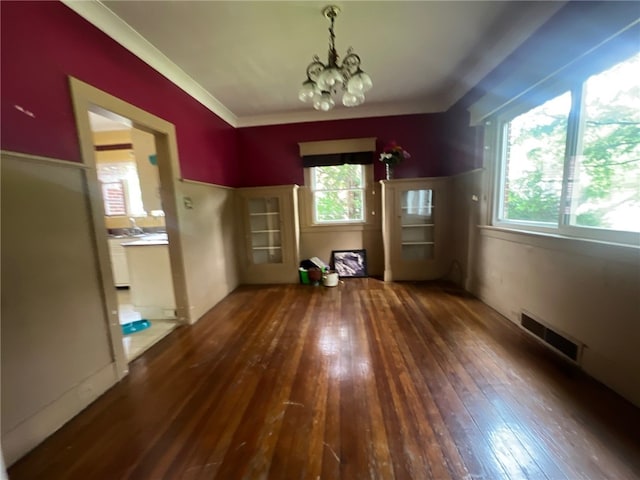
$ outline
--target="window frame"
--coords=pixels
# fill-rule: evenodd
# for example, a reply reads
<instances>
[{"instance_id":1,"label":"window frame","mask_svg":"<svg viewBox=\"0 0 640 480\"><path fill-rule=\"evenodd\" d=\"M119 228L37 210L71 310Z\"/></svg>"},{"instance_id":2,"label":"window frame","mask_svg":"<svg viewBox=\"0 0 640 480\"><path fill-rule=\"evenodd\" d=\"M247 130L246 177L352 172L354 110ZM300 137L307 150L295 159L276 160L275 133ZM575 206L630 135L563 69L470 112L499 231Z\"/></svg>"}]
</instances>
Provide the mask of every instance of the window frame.
<instances>
[{"instance_id":1,"label":"window frame","mask_svg":"<svg viewBox=\"0 0 640 480\"><path fill-rule=\"evenodd\" d=\"M375 213L376 207L374 203L376 195L374 191L375 189L374 174L373 164L358 164L362 167L363 175L363 221L340 221L322 222L318 223L315 219L315 198L313 190L312 175L312 169L318 167L304 167L304 187L300 189L301 199L301 228L304 229L320 230L324 229L328 231L333 230L362 230L373 226L376 220Z\"/></svg>"},{"instance_id":2,"label":"window frame","mask_svg":"<svg viewBox=\"0 0 640 480\"><path fill-rule=\"evenodd\" d=\"M118 181L108 182L100 182L101 191L103 200L104 213L106 217L118 217L127 216L128 212L128 207L127 190L123 180ZM115 193L119 198L119 200L122 205L124 212L122 210L114 212L113 203L118 203L118 200L110 198ZM114 188L117 184L118 187Z\"/></svg>"},{"instance_id":3,"label":"window frame","mask_svg":"<svg viewBox=\"0 0 640 480\"><path fill-rule=\"evenodd\" d=\"M126 160L106 161L97 162L96 167L96 174L102 190L106 184L116 183L121 183L123 190L123 194L125 209L125 214L107 215L107 199L102 191L103 208L105 212L105 216L114 217L132 217L139 218L147 216L143 200L139 174L136 161L127 159ZM131 191L132 189L130 184L132 180L124 177L120 177L116 180L104 182L101 178L100 169L112 166L123 166L131 168L135 171L137 186L135 198L135 202L139 204L140 210L134 209L134 197Z\"/></svg>"},{"instance_id":4,"label":"window frame","mask_svg":"<svg viewBox=\"0 0 640 480\"><path fill-rule=\"evenodd\" d=\"M335 220L319 221L317 217L316 200L316 192L328 190L317 190L315 187L316 172L318 168L326 168L344 166L342 165L332 165L324 166L308 167L309 171L309 177L310 181L309 186L311 194L311 217L313 225L329 225L352 224L362 224L366 223L366 217L367 203L366 194L367 186L365 169L365 165L361 164L356 164L360 169L361 182L362 186L358 188L342 189L335 191L351 191L358 190L362 192L362 215L361 219L347 220Z\"/></svg>"},{"instance_id":5,"label":"window frame","mask_svg":"<svg viewBox=\"0 0 640 480\"><path fill-rule=\"evenodd\" d=\"M564 213L567 205L572 164L577 152L581 150L584 123L582 116L585 98L585 90L584 86L590 77L606 71L630 59L635 55L622 58L594 72L586 73L570 81L549 80L531 91L527 98L520 100L516 99L505 108L488 117L484 123L485 129L484 145L486 158L491 167L489 221L492 226L510 230L543 233L555 235L636 246L640 246L640 232L627 231L571 225L571 213ZM502 218L504 203L504 189L506 178L506 155L507 143L506 134L507 124L516 117L566 92L570 92L571 104L568 116L560 204L557 221L553 226L547 223L521 220L511 220Z\"/></svg>"}]
</instances>

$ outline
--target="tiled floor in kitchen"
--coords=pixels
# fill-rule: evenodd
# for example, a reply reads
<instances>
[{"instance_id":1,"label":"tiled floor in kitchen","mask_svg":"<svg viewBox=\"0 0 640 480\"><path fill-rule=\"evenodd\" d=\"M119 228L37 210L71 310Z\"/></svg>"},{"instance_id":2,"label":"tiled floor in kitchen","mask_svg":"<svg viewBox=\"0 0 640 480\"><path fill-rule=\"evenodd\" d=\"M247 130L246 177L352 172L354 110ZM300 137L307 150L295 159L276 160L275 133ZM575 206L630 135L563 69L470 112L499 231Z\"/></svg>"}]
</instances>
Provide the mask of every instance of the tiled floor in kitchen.
<instances>
[{"instance_id":1,"label":"tiled floor in kitchen","mask_svg":"<svg viewBox=\"0 0 640 480\"><path fill-rule=\"evenodd\" d=\"M150 327L144 330L123 336L123 342L124 348L128 361L132 361L153 345L171 332L178 324L177 320L163 319L148 319L151 323ZM133 309L130 299L130 294L128 289L117 289L120 325L141 319L141 315Z\"/></svg>"}]
</instances>

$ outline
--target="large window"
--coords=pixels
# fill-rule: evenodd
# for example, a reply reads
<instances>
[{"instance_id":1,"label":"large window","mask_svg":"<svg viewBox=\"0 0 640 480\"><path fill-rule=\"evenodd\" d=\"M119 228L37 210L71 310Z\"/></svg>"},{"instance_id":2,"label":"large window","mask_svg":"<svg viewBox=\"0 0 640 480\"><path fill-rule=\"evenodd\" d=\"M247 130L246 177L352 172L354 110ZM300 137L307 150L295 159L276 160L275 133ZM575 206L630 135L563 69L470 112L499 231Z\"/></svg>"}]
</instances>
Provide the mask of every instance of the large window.
<instances>
[{"instance_id":1,"label":"large window","mask_svg":"<svg viewBox=\"0 0 640 480\"><path fill-rule=\"evenodd\" d=\"M576 82L552 98L529 107L520 104L497 118L498 168L494 223L522 228L548 230L566 234L616 241L637 241L638 236L630 232L640 232L640 85L637 80L640 73L640 53L598 74Z\"/></svg>"},{"instance_id":2,"label":"large window","mask_svg":"<svg viewBox=\"0 0 640 480\"><path fill-rule=\"evenodd\" d=\"M345 165L311 167L311 187L313 208L313 223L319 224L364 222L365 202L365 177L364 173L365 167L361 165L343 164Z\"/></svg>"}]
</instances>

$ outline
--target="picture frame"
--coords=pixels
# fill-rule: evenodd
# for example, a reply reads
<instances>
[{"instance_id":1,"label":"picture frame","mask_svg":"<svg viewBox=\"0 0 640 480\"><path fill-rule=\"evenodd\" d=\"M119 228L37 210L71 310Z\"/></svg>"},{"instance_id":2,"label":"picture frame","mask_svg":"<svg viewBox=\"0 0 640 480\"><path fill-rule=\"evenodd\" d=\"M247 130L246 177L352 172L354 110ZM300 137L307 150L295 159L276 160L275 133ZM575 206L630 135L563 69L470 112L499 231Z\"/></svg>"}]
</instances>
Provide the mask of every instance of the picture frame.
<instances>
[{"instance_id":1,"label":"picture frame","mask_svg":"<svg viewBox=\"0 0 640 480\"><path fill-rule=\"evenodd\" d=\"M356 277L367 277L368 275L367 269L366 250L362 249L358 249L354 250L332 250L331 255L330 268L336 271L341 278Z\"/></svg>"}]
</instances>

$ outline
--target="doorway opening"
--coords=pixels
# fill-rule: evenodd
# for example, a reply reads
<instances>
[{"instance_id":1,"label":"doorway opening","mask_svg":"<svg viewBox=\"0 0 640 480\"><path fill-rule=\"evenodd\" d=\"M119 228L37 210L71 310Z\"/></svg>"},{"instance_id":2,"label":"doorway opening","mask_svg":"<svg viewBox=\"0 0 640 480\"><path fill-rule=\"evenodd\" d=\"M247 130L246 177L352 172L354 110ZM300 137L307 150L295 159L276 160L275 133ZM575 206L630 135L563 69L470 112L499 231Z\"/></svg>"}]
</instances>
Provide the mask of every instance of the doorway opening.
<instances>
[{"instance_id":1,"label":"doorway opening","mask_svg":"<svg viewBox=\"0 0 640 480\"><path fill-rule=\"evenodd\" d=\"M95 238L96 256L103 289L113 357L120 379L128 373L128 362L178 325L189 323L189 310L176 197L180 180L175 127L170 123L70 76L70 84L83 161L88 167L85 172ZM128 336L121 324L145 319L151 322L151 326ZM117 245L121 257L112 262L111 246ZM99 134L100 128L113 130L111 134ZM124 283L121 276L125 270L129 274ZM142 340L143 334L150 338Z\"/></svg>"},{"instance_id":2,"label":"doorway opening","mask_svg":"<svg viewBox=\"0 0 640 480\"><path fill-rule=\"evenodd\" d=\"M93 138L96 169L105 213L104 218L114 287L116 291L119 323L123 332L123 345L126 358L130 362L167 335L177 326L175 302L164 211L162 205L155 139L151 133L135 128L130 120L94 106L88 113Z\"/></svg>"}]
</instances>

